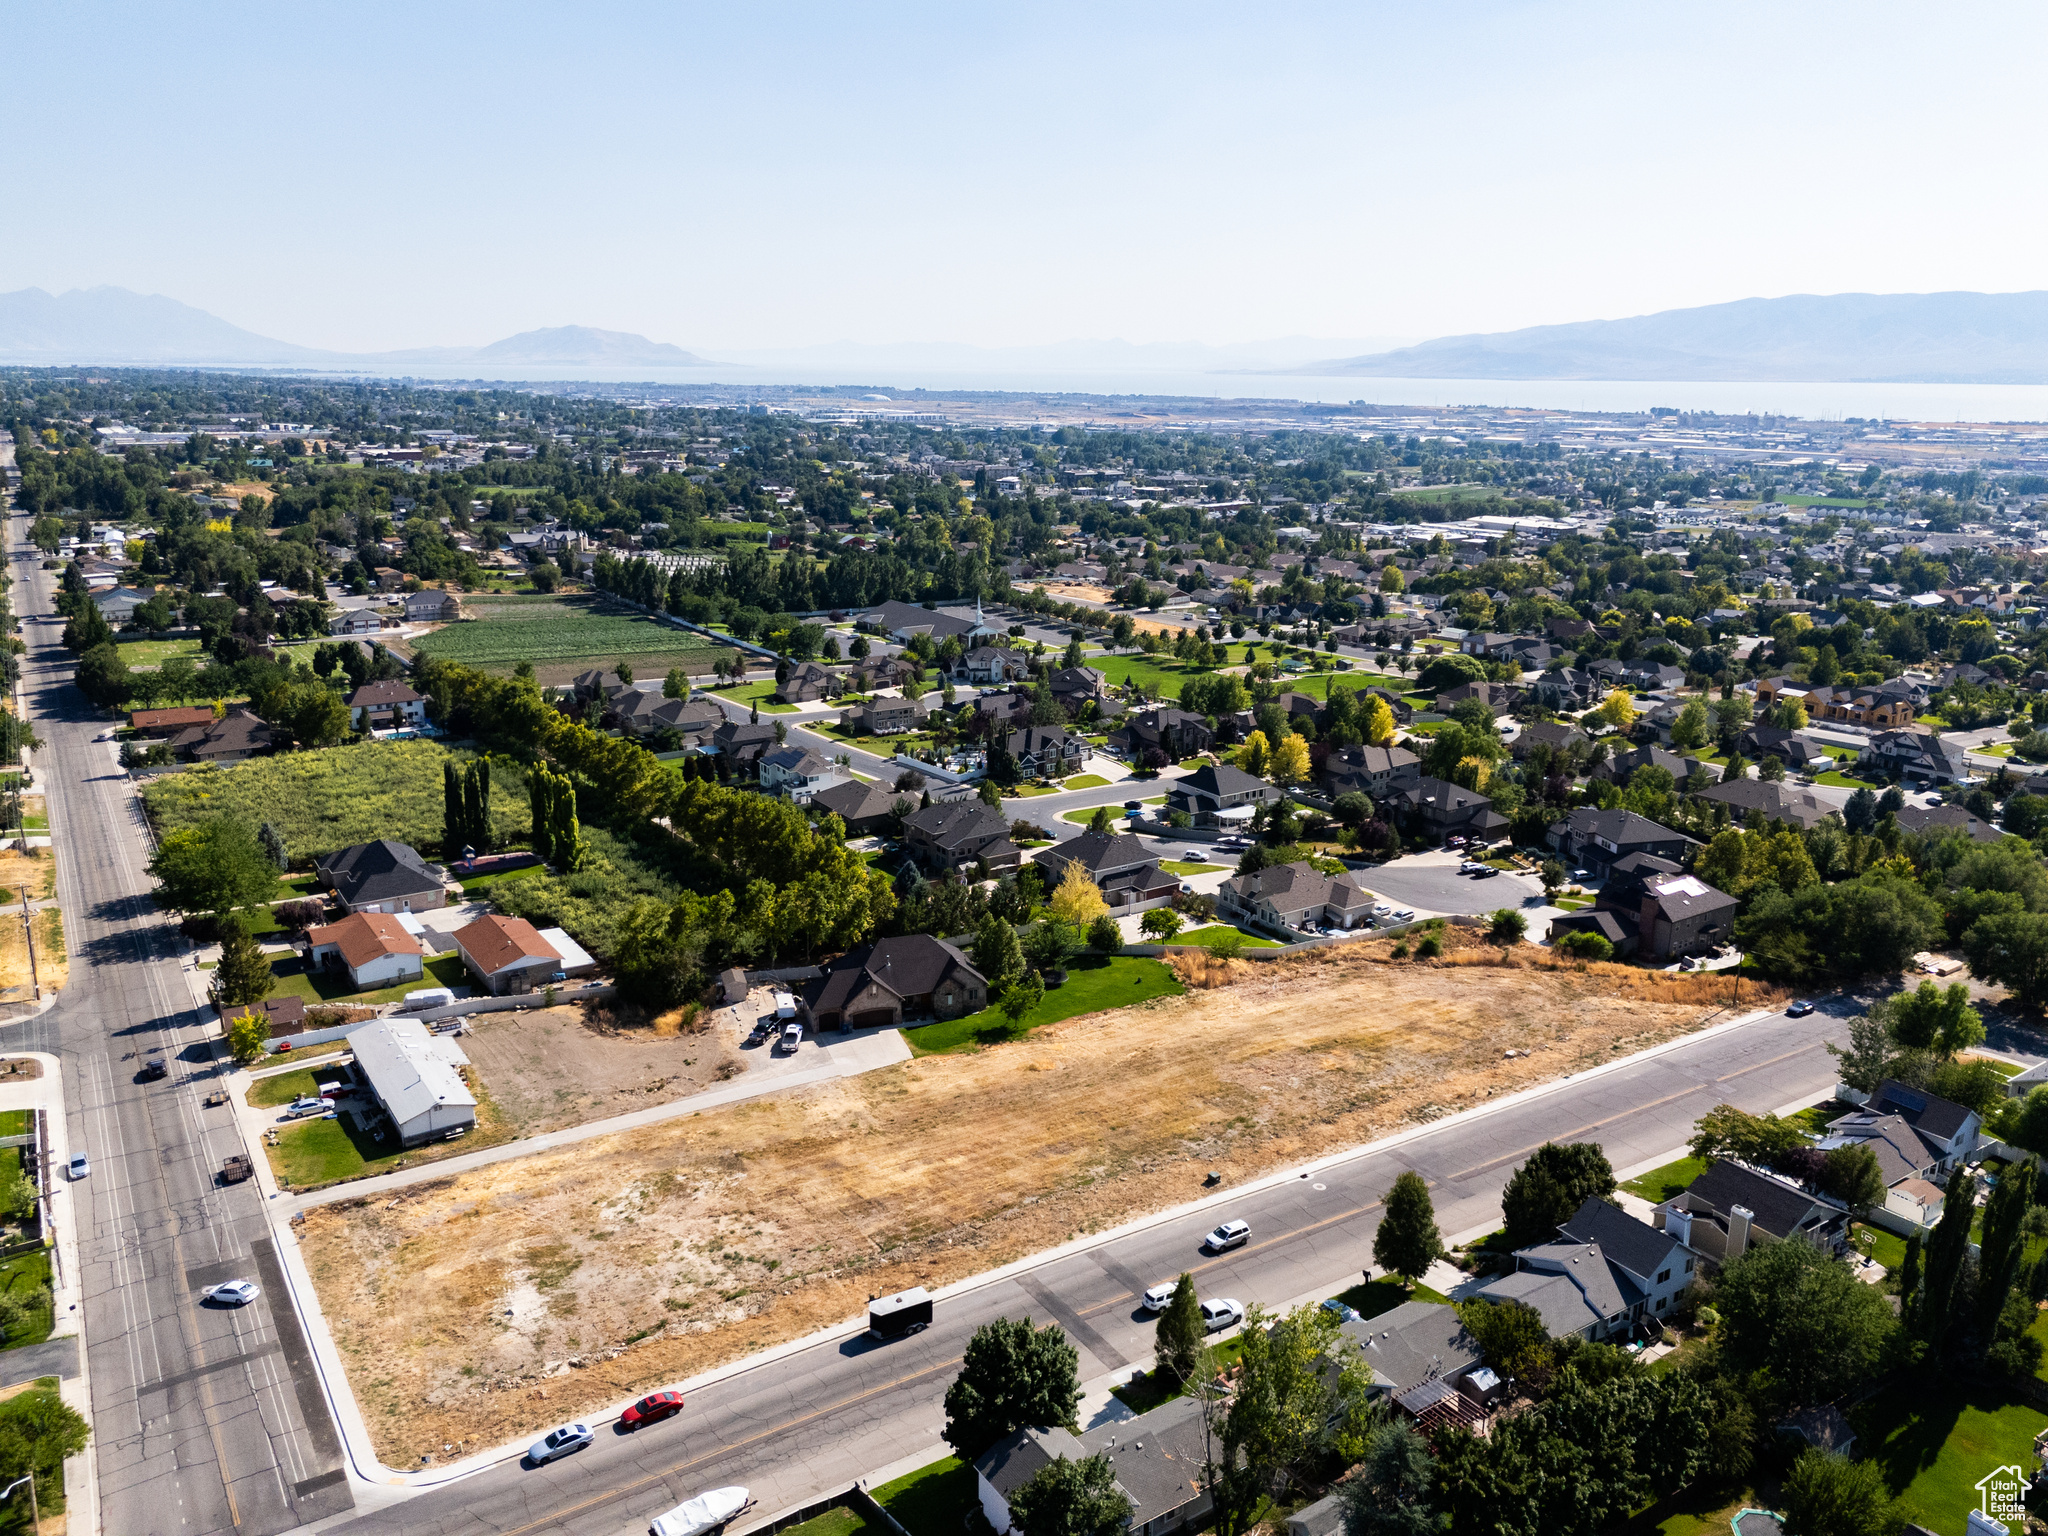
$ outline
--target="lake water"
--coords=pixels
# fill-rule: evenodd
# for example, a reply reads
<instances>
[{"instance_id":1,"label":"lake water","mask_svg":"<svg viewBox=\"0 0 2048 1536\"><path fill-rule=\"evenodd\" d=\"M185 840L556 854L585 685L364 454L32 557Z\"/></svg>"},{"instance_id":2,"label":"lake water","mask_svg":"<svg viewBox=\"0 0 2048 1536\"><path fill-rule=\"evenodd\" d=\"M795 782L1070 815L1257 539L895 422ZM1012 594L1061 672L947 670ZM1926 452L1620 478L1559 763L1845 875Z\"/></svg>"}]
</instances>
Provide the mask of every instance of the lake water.
<instances>
[{"instance_id":1,"label":"lake water","mask_svg":"<svg viewBox=\"0 0 2048 1536\"><path fill-rule=\"evenodd\" d=\"M962 372L894 367L882 378L876 369L812 365L766 368L717 363L705 368L650 370L537 367L495 370L496 381L646 383L652 387L751 390L784 386L862 386L910 405L919 390L948 394L978 392L1348 403L1415 409L1458 407L1513 407L1592 412L1641 412L1657 406L1729 414L1754 413L1813 419L1871 418L1915 421L2048 422L2048 386L1921 383L1738 382L1421 379L1207 372L1057 373ZM405 376L438 381L475 378L474 365L419 365Z\"/></svg>"}]
</instances>

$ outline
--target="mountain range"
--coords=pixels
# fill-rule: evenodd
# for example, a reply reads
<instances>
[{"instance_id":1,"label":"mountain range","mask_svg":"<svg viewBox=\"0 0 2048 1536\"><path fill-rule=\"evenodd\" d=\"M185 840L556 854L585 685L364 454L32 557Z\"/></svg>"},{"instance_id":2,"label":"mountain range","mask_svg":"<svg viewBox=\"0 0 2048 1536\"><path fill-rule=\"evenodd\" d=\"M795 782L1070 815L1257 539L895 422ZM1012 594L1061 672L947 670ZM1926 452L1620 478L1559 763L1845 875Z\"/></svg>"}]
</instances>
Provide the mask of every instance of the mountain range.
<instances>
[{"instance_id":1,"label":"mountain range","mask_svg":"<svg viewBox=\"0 0 2048 1536\"><path fill-rule=\"evenodd\" d=\"M1548 325L1495 333L1449 336L1390 351L1325 361L1294 371L1381 377L1522 380L1631 380L1773 382L1894 382L2028 384L2048 383L2048 290L2015 293L1849 294L1756 298L1627 318Z\"/></svg>"},{"instance_id":2,"label":"mountain range","mask_svg":"<svg viewBox=\"0 0 2048 1536\"><path fill-rule=\"evenodd\" d=\"M386 368L414 364L479 364L483 366L639 367L676 368L707 366L706 360L671 344L655 342L635 334L571 325L527 331L480 347L427 348L383 353L348 353L319 350L262 336L168 297L105 286L54 295L35 288L0 294L0 362L34 365L104 364L277 365L311 368Z\"/></svg>"}]
</instances>

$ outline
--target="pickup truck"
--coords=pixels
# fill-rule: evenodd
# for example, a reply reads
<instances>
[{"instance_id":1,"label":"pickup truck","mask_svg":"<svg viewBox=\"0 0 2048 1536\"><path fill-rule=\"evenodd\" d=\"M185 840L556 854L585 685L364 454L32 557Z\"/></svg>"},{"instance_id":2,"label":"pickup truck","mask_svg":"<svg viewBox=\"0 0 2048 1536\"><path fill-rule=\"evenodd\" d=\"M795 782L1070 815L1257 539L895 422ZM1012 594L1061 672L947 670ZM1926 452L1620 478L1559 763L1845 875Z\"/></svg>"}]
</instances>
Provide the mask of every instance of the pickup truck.
<instances>
[{"instance_id":1,"label":"pickup truck","mask_svg":"<svg viewBox=\"0 0 2048 1536\"><path fill-rule=\"evenodd\" d=\"M220 1182L228 1184L243 1182L253 1176L253 1165L251 1160L246 1154L236 1154L227 1158L222 1167L220 1175Z\"/></svg>"}]
</instances>

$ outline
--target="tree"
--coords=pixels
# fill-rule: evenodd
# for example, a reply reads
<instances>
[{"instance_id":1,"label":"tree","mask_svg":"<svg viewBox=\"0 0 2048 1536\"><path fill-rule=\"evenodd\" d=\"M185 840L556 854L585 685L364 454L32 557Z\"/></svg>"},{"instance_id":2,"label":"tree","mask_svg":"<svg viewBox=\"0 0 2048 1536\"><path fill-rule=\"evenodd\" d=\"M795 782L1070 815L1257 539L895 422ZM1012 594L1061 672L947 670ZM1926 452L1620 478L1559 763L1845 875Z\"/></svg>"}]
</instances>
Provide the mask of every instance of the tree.
<instances>
[{"instance_id":1,"label":"tree","mask_svg":"<svg viewBox=\"0 0 2048 1536\"><path fill-rule=\"evenodd\" d=\"M1003 988L998 1001L998 1008L1011 1023L1016 1023L1038 1005L1044 994L1044 983L1036 972L1024 971Z\"/></svg>"},{"instance_id":2,"label":"tree","mask_svg":"<svg viewBox=\"0 0 2048 1536\"><path fill-rule=\"evenodd\" d=\"M276 868L246 823L223 815L165 835L148 864L148 871L158 882L156 895L161 906L184 913L223 913L265 901L276 892Z\"/></svg>"},{"instance_id":3,"label":"tree","mask_svg":"<svg viewBox=\"0 0 2048 1536\"><path fill-rule=\"evenodd\" d=\"M1291 730L1284 734L1273 748L1265 777L1275 784L1285 786L1301 783L1310 776L1310 760L1306 739Z\"/></svg>"},{"instance_id":4,"label":"tree","mask_svg":"<svg viewBox=\"0 0 2048 1536\"><path fill-rule=\"evenodd\" d=\"M91 1431L85 1419L62 1400L57 1390L37 1388L0 1402L0 1475L10 1479L33 1475L38 1498L45 1501L61 1488L63 1462L85 1448Z\"/></svg>"},{"instance_id":5,"label":"tree","mask_svg":"<svg viewBox=\"0 0 2048 1536\"><path fill-rule=\"evenodd\" d=\"M961 1370L945 1394L943 1437L963 1459L971 1460L1003 1437L1024 1426L1072 1427L1080 1395L1077 1351L1057 1325L1034 1330L1029 1319L999 1318L978 1328L964 1351Z\"/></svg>"},{"instance_id":6,"label":"tree","mask_svg":"<svg viewBox=\"0 0 2048 1536\"><path fill-rule=\"evenodd\" d=\"M1256 777L1266 777L1273 750L1264 731L1255 730L1249 733L1233 755L1234 764L1241 770Z\"/></svg>"},{"instance_id":7,"label":"tree","mask_svg":"<svg viewBox=\"0 0 2048 1536\"><path fill-rule=\"evenodd\" d=\"M1883 1355L1895 1325L1887 1300L1855 1277L1847 1265L1803 1241L1788 1240L1756 1245L1724 1267L1715 1290L1715 1306L1720 1313L1722 1350L1730 1366L1740 1372L1762 1374L1777 1408L1791 1408L1826 1401L1869 1379Z\"/></svg>"},{"instance_id":8,"label":"tree","mask_svg":"<svg viewBox=\"0 0 2048 1536\"><path fill-rule=\"evenodd\" d=\"M1386 746L1392 743L1397 728L1393 713L1387 701L1377 695L1366 695L1358 728L1365 743L1374 746Z\"/></svg>"},{"instance_id":9,"label":"tree","mask_svg":"<svg viewBox=\"0 0 2048 1536\"><path fill-rule=\"evenodd\" d=\"M1539 877L1546 897L1552 897L1569 882L1568 873L1563 865L1555 859L1545 859L1539 867Z\"/></svg>"},{"instance_id":10,"label":"tree","mask_svg":"<svg viewBox=\"0 0 2048 1536\"><path fill-rule=\"evenodd\" d=\"M2006 986L2024 1008L2039 1009L2048 1001L2048 913L2014 912L1981 917L1962 934L1961 945L1973 973L1978 979Z\"/></svg>"},{"instance_id":11,"label":"tree","mask_svg":"<svg viewBox=\"0 0 2048 1536\"><path fill-rule=\"evenodd\" d=\"M1112 954L1121 950L1124 942L1121 930L1116 921L1105 912L1091 923L1088 929L1088 942L1090 947L1104 954Z\"/></svg>"},{"instance_id":12,"label":"tree","mask_svg":"<svg viewBox=\"0 0 2048 1536\"><path fill-rule=\"evenodd\" d=\"M1086 829L1089 834L1104 837L1113 836L1111 811L1108 806L1097 806L1091 816Z\"/></svg>"},{"instance_id":13,"label":"tree","mask_svg":"<svg viewBox=\"0 0 2048 1536\"><path fill-rule=\"evenodd\" d=\"M1043 973L1061 972L1082 946L1079 930L1053 916L1047 916L1032 926L1023 939L1024 952L1029 963Z\"/></svg>"},{"instance_id":14,"label":"tree","mask_svg":"<svg viewBox=\"0 0 2048 1536\"><path fill-rule=\"evenodd\" d=\"M1442 1240L1435 1221L1432 1201L1424 1178L1414 1171L1405 1171L1396 1177L1385 1198L1385 1212L1374 1234L1372 1252L1375 1264L1400 1276L1412 1286L1427 1271L1442 1249Z\"/></svg>"},{"instance_id":15,"label":"tree","mask_svg":"<svg viewBox=\"0 0 2048 1536\"><path fill-rule=\"evenodd\" d=\"M1327 1447L1347 1461L1362 1451L1370 1370L1357 1351L1337 1348L1337 1316L1307 1303L1275 1321L1254 1305L1244 1323L1238 1385L1223 1421L1217 1493L1222 1529L1239 1531L1260 1497L1281 1491L1296 1466L1312 1453Z\"/></svg>"},{"instance_id":16,"label":"tree","mask_svg":"<svg viewBox=\"0 0 2048 1536\"><path fill-rule=\"evenodd\" d=\"M1802 1453L1781 1486L1785 1536L1889 1536L1899 1526L1899 1516L1887 1489L1880 1464L1873 1460L1856 1461L1811 1448Z\"/></svg>"},{"instance_id":17,"label":"tree","mask_svg":"<svg viewBox=\"0 0 2048 1536\"><path fill-rule=\"evenodd\" d=\"M1960 1170L1952 1174L1944 1198L1942 1215L1926 1247L1919 1302L1911 1318L1916 1334L1933 1348L1942 1345L1953 1322L1952 1307L1970 1241L1970 1230L1975 1214L1976 1176Z\"/></svg>"},{"instance_id":18,"label":"tree","mask_svg":"<svg viewBox=\"0 0 2048 1536\"><path fill-rule=\"evenodd\" d=\"M1865 1145L1835 1147L1826 1153L1817 1182L1820 1188L1854 1210L1860 1207L1882 1204L1885 1198L1886 1186L1874 1152Z\"/></svg>"},{"instance_id":19,"label":"tree","mask_svg":"<svg viewBox=\"0 0 2048 1536\"><path fill-rule=\"evenodd\" d=\"M444 821L443 840L443 856L452 861L458 859L467 843L467 811L464 782L460 768L453 760L445 760L443 764ZM538 845L540 820L536 814L536 841ZM544 776L545 770L535 770Z\"/></svg>"},{"instance_id":20,"label":"tree","mask_svg":"<svg viewBox=\"0 0 2048 1536\"><path fill-rule=\"evenodd\" d=\"M259 1012L245 1012L234 1017L228 1025L226 1036L231 1054L238 1064L246 1066L262 1058L268 1049L269 1033L267 1018Z\"/></svg>"},{"instance_id":21,"label":"tree","mask_svg":"<svg viewBox=\"0 0 2048 1536\"><path fill-rule=\"evenodd\" d=\"M222 952L212 980L212 992L217 1006L226 1009L256 1003L269 995L275 983L269 960L239 918L231 914L219 919Z\"/></svg>"},{"instance_id":22,"label":"tree","mask_svg":"<svg viewBox=\"0 0 2048 1536\"><path fill-rule=\"evenodd\" d=\"M1807 1145L1807 1138L1798 1126L1772 1114L1752 1115L1724 1102L1700 1117L1689 1145L1693 1157L1704 1159L1729 1157L1758 1166L1769 1167L1790 1150Z\"/></svg>"},{"instance_id":23,"label":"tree","mask_svg":"<svg viewBox=\"0 0 2048 1536\"><path fill-rule=\"evenodd\" d=\"M1952 1056L1981 1042L1986 1034L1980 1013L1970 1005L1969 988L1957 982L1942 990L1931 981L1922 981L1914 992L1902 992L1885 1001L1892 1040L1905 1049Z\"/></svg>"},{"instance_id":24,"label":"tree","mask_svg":"<svg viewBox=\"0 0 2048 1536\"><path fill-rule=\"evenodd\" d=\"M1603 961L1611 959L1614 953L1614 946L1603 934L1590 930L1571 930L1552 941L1552 947L1559 952L1571 955L1582 960Z\"/></svg>"},{"instance_id":25,"label":"tree","mask_svg":"<svg viewBox=\"0 0 2048 1536\"><path fill-rule=\"evenodd\" d=\"M1503 908L1495 910L1491 915L1487 938L1488 942L1504 948L1510 948L1522 941L1526 934L1527 920L1520 911L1510 908Z\"/></svg>"},{"instance_id":26,"label":"tree","mask_svg":"<svg viewBox=\"0 0 2048 1536\"><path fill-rule=\"evenodd\" d=\"M1040 1467L1031 1477L1009 1494L1007 1501L1015 1529L1023 1536L1122 1536L1133 1514L1130 1501L1117 1485L1114 1468L1107 1456L1099 1454L1076 1461L1061 1456Z\"/></svg>"},{"instance_id":27,"label":"tree","mask_svg":"<svg viewBox=\"0 0 2048 1536\"><path fill-rule=\"evenodd\" d=\"M1155 1369L1184 1385L1197 1370L1205 1345L1206 1332L1192 1275L1184 1272L1178 1277L1172 1297L1160 1314L1155 1331Z\"/></svg>"},{"instance_id":28,"label":"tree","mask_svg":"<svg viewBox=\"0 0 2048 1536\"><path fill-rule=\"evenodd\" d=\"M1169 944L1182 927L1182 919L1169 907L1156 907L1147 911L1141 919L1141 929L1157 943Z\"/></svg>"},{"instance_id":29,"label":"tree","mask_svg":"<svg viewBox=\"0 0 2048 1536\"><path fill-rule=\"evenodd\" d=\"M288 845L282 831L273 823L265 821L258 828L258 840L266 853L280 871L287 869L290 861Z\"/></svg>"},{"instance_id":30,"label":"tree","mask_svg":"<svg viewBox=\"0 0 2048 1536\"><path fill-rule=\"evenodd\" d=\"M528 578L536 592L547 593L556 590L562 574L558 566L548 561L540 561L532 565L528 571Z\"/></svg>"},{"instance_id":31,"label":"tree","mask_svg":"<svg viewBox=\"0 0 2048 1536\"><path fill-rule=\"evenodd\" d=\"M1624 688L1612 688L1604 701L1586 717L1596 724L1606 726L1619 731L1625 731L1633 725L1637 716L1632 697Z\"/></svg>"},{"instance_id":32,"label":"tree","mask_svg":"<svg viewBox=\"0 0 2048 1536\"><path fill-rule=\"evenodd\" d=\"M1981 1344L1987 1346L1994 1342L1999 1317L2018 1277L2027 1241L2021 1227L2034 1201L2034 1164L2024 1160L2009 1166L1988 1197L1984 1211L1979 1260L1977 1294L1977 1332Z\"/></svg>"},{"instance_id":33,"label":"tree","mask_svg":"<svg viewBox=\"0 0 2048 1536\"><path fill-rule=\"evenodd\" d=\"M667 699L688 699L690 691L690 683L687 673L680 667L670 668L664 679L663 696Z\"/></svg>"},{"instance_id":34,"label":"tree","mask_svg":"<svg viewBox=\"0 0 2048 1536\"><path fill-rule=\"evenodd\" d=\"M1458 1317L1480 1347L1487 1362L1503 1377L1524 1379L1548 1365L1555 1354L1547 1325L1534 1308L1515 1301L1477 1300L1455 1304Z\"/></svg>"},{"instance_id":35,"label":"tree","mask_svg":"<svg viewBox=\"0 0 2048 1536\"><path fill-rule=\"evenodd\" d=\"M990 913L981 919L972 951L974 965L988 983L992 991L999 989L1022 972L1024 963L1021 944L1013 925Z\"/></svg>"},{"instance_id":36,"label":"tree","mask_svg":"<svg viewBox=\"0 0 2048 1536\"><path fill-rule=\"evenodd\" d=\"M1890 1075L1898 1053L1883 1015L1863 1014L1852 1017L1849 1022L1850 1042L1846 1048L1828 1044L1826 1049L1837 1059L1840 1078L1845 1083L1866 1093L1872 1092Z\"/></svg>"},{"instance_id":37,"label":"tree","mask_svg":"<svg viewBox=\"0 0 2048 1536\"><path fill-rule=\"evenodd\" d=\"M74 682L91 702L102 707L110 707L124 702L129 696L132 684L129 669L110 640L84 649L75 670Z\"/></svg>"},{"instance_id":38,"label":"tree","mask_svg":"<svg viewBox=\"0 0 2048 1536\"><path fill-rule=\"evenodd\" d=\"M1426 1439L1405 1419L1392 1419L1376 1427L1367 1438L1359 1472L1341 1487L1344 1536L1436 1536L1445 1526L1431 1499L1435 1468Z\"/></svg>"},{"instance_id":39,"label":"tree","mask_svg":"<svg viewBox=\"0 0 2048 1536\"><path fill-rule=\"evenodd\" d=\"M1051 913L1075 928L1087 928L1100 916L1107 915L1108 907L1098 887L1078 859L1067 861L1060 883L1047 900Z\"/></svg>"},{"instance_id":40,"label":"tree","mask_svg":"<svg viewBox=\"0 0 2048 1536\"><path fill-rule=\"evenodd\" d=\"M1510 1248L1518 1249L1551 1240L1558 1226L1578 1209L1587 1198L1609 1196L1617 1184L1610 1164L1598 1144L1547 1142L1536 1150L1508 1181L1502 1202L1506 1233Z\"/></svg>"}]
</instances>

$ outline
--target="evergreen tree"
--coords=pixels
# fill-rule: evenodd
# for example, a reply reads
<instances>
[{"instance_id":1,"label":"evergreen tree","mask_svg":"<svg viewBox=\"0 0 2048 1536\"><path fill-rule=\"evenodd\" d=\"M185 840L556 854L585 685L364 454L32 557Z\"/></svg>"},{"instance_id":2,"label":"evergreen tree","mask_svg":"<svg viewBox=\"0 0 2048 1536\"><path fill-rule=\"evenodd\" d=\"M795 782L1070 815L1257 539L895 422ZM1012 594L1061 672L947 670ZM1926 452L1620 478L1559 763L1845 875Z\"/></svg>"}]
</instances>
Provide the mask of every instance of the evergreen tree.
<instances>
[{"instance_id":1,"label":"evergreen tree","mask_svg":"<svg viewBox=\"0 0 2048 1536\"><path fill-rule=\"evenodd\" d=\"M444 761L444 818L443 855L450 860L459 858L465 839L467 810L461 771L453 761Z\"/></svg>"},{"instance_id":2,"label":"evergreen tree","mask_svg":"<svg viewBox=\"0 0 2048 1536\"><path fill-rule=\"evenodd\" d=\"M1442 1245L1426 1183L1419 1174L1407 1170L1398 1176L1385 1198L1386 1210L1374 1236L1372 1252L1375 1263L1414 1284L1436 1259Z\"/></svg>"},{"instance_id":3,"label":"evergreen tree","mask_svg":"<svg viewBox=\"0 0 2048 1536\"><path fill-rule=\"evenodd\" d=\"M2009 1167L1990 1194L1985 1207L1981 1238L1977 1300L1977 1330L1980 1343L1986 1347L1993 1342L1999 1316L2017 1277L2027 1242L2021 1225L2033 1202L2034 1166L2024 1160Z\"/></svg>"},{"instance_id":4,"label":"evergreen tree","mask_svg":"<svg viewBox=\"0 0 2048 1536\"><path fill-rule=\"evenodd\" d=\"M975 967L989 984L992 993L1024 969L1021 943L1012 925L991 913L980 922L972 953Z\"/></svg>"},{"instance_id":5,"label":"evergreen tree","mask_svg":"<svg viewBox=\"0 0 2048 1536\"><path fill-rule=\"evenodd\" d=\"M281 871L289 866L289 850L282 831L274 823L264 822L259 826L258 839L267 854Z\"/></svg>"},{"instance_id":6,"label":"evergreen tree","mask_svg":"<svg viewBox=\"0 0 2048 1536\"><path fill-rule=\"evenodd\" d=\"M465 842L479 853L490 852L491 836L489 804L490 788L488 758L477 758L469 764L464 775L463 789Z\"/></svg>"},{"instance_id":7,"label":"evergreen tree","mask_svg":"<svg viewBox=\"0 0 2048 1536\"><path fill-rule=\"evenodd\" d=\"M1921 1276L1922 1262L1922 1248L1920 1234L1916 1231L1908 1238L1902 1267L1900 1273L1900 1287L1899 1292L1902 1314L1910 1325Z\"/></svg>"},{"instance_id":8,"label":"evergreen tree","mask_svg":"<svg viewBox=\"0 0 2048 1536\"><path fill-rule=\"evenodd\" d=\"M274 984L270 962L238 917L231 914L219 918L222 949L221 958L214 975L212 989L217 1006L224 1010L258 1002L270 994Z\"/></svg>"},{"instance_id":9,"label":"evergreen tree","mask_svg":"<svg viewBox=\"0 0 2048 1536\"><path fill-rule=\"evenodd\" d=\"M1206 1338L1195 1286L1191 1274L1184 1272L1178 1278L1172 1297L1158 1319L1155 1336L1155 1369L1183 1386L1197 1369Z\"/></svg>"},{"instance_id":10,"label":"evergreen tree","mask_svg":"<svg viewBox=\"0 0 2048 1536\"><path fill-rule=\"evenodd\" d=\"M528 772L527 783L532 831L531 842L536 855L545 863L553 863L552 825L547 772L543 767L536 766Z\"/></svg>"},{"instance_id":11,"label":"evergreen tree","mask_svg":"<svg viewBox=\"0 0 2048 1536\"><path fill-rule=\"evenodd\" d=\"M1952 1176L1944 1199L1943 1213L1927 1249L1920 1296L1915 1318L1917 1334L1928 1344L1939 1347L1950 1328L1953 1296L1969 1241L1976 1187L1975 1175L1960 1170Z\"/></svg>"}]
</instances>

